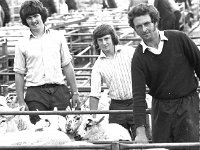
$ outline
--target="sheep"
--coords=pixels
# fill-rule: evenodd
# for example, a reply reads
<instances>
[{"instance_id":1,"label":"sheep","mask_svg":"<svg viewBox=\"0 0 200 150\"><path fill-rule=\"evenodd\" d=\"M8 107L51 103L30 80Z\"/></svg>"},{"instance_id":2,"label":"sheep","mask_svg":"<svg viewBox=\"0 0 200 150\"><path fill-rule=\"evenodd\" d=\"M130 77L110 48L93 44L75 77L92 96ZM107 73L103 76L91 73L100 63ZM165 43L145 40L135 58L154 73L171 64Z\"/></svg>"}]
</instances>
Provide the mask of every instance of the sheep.
<instances>
[{"instance_id":1,"label":"sheep","mask_svg":"<svg viewBox=\"0 0 200 150\"><path fill-rule=\"evenodd\" d=\"M75 121L72 120L70 125L68 126L68 130L70 134L75 134L75 140L78 136L79 139L93 141L115 141L124 140L131 141L131 137L127 129L126 129L120 125L115 123L111 123L103 122L104 117L103 117L98 120L96 117L94 121L94 118L90 115L81 115L83 116L78 115L73 117ZM95 121L96 119L97 121ZM116 132L117 131L119 132Z\"/></svg>"},{"instance_id":2,"label":"sheep","mask_svg":"<svg viewBox=\"0 0 200 150\"><path fill-rule=\"evenodd\" d=\"M76 115L66 115L67 125L66 124L67 129L67 133L70 134L74 134L74 133L80 125L83 119L86 115L82 115L82 116L78 114L74 114ZM101 97L99 101L98 108L98 110L109 110L109 107L111 99L108 96L108 90L103 90L105 91L101 93ZM89 98L87 99L82 101L81 106L81 110L84 111L88 111L90 110L89 105ZM108 119L109 115L107 114L95 114L96 119L97 118L101 118L104 117L104 118L103 122L107 122L108 124ZM72 109L70 109L69 107L65 109L68 111L72 111Z\"/></svg>"},{"instance_id":3,"label":"sheep","mask_svg":"<svg viewBox=\"0 0 200 150\"><path fill-rule=\"evenodd\" d=\"M71 140L68 135L61 131L55 130L47 130L35 132L34 130L22 130L24 131L8 132L2 136L0 136L0 146L4 146L8 145L12 146L19 145L60 145L64 144L68 142L71 142Z\"/></svg>"},{"instance_id":4,"label":"sheep","mask_svg":"<svg viewBox=\"0 0 200 150\"><path fill-rule=\"evenodd\" d=\"M64 117L57 115L48 116L48 115L40 116L42 117L41 122L44 120L48 120L45 118L48 118L51 125L50 127L45 127L41 128L41 126L32 124L30 121L29 115L18 115L14 116L14 115L9 116L11 115L6 116L2 115L0 117L0 136L1 146L6 145L59 145L63 144L67 142L71 142L73 140L65 133L66 131L65 124L66 120ZM18 109L22 110L23 107L19 107ZM18 108L12 109L9 108L9 110L15 110ZM61 128L61 131L57 130Z\"/></svg>"},{"instance_id":5,"label":"sheep","mask_svg":"<svg viewBox=\"0 0 200 150\"><path fill-rule=\"evenodd\" d=\"M0 115L0 131L1 135L3 133L19 131L24 130L32 129L35 126L30 122L30 118L29 115ZM7 111L24 111L25 109L26 108L22 106L15 108L10 108L7 106L0 106L0 110Z\"/></svg>"},{"instance_id":6,"label":"sheep","mask_svg":"<svg viewBox=\"0 0 200 150\"><path fill-rule=\"evenodd\" d=\"M66 118L60 115L39 115L40 119L35 125L38 130L45 128L48 128L46 127L53 129L61 131L65 133L66 133L66 126L67 122ZM57 109L55 106L54 111L57 111Z\"/></svg>"}]
</instances>

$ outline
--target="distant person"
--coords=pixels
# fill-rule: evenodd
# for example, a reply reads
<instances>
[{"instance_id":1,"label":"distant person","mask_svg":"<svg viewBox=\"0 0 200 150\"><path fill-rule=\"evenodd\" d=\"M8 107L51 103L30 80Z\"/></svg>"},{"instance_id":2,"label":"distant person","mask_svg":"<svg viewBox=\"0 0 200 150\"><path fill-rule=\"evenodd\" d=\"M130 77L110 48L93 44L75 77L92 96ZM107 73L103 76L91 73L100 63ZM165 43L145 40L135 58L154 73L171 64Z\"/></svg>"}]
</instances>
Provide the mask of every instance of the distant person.
<instances>
[{"instance_id":1,"label":"distant person","mask_svg":"<svg viewBox=\"0 0 200 150\"><path fill-rule=\"evenodd\" d=\"M65 0L59 0L59 14L64 15L62 14L67 14L68 12L68 6L65 2Z\"/></svg>"},{"instance_id":2,"label":"distant person","mask_svg":"<svg viewBox=\"0 0 200 150\"><path fill-rule=\"evenodd\" d=\"M185 5L186 10L187 9L191 7L192 6L192 2L191 1L193 0L175 0L175 2L180 3L184 3Z\"/></svg>"},{"instance_id":3,"label":"distant person","mask_svg":"<svg viewBox=\"0 0 200 150\"><path fill-rule=\"evenodd\" d=\"M69 12L71 10L77 10L78 9L77 6L76 0L65 0L66 5L67 4Z\"/></svg>"},{"instance_id":4,"label":"distant person","mask_svg":"<svg viewBox=\"0 0 200 150\"><path fill-rule=\"evenodd\" d=\"M129 4L128 9L129 10L133 7L139 4L140 3L148 3L148 0L129 0Z\"/></svg>"},{"instance_id":5,"label":"distant person","mask_svg":"<svg viewBox=\"0 0 200 150\"><path fill-rule=\"evenodd\" d=\"M4 14L3 17L4 15L3 19L3 23L2 23L4 27L7 23L9 23L11 19L10 10L10 9L6 0L0 0L0 6L1 6L3 11L1 14L2 16L2 13Z\"/></svg>"},{"instance_id":6,"label":"distant person","mask_svg":"<svg viewBox=\"0 0 200 150\"><path fill-rule=\"evenodd\" d=\"M108 7L111 8L117 8L117 4L116 4L115 0L107 0Z\"/></svg>"},{"instance_id":7,"label":"distant person","mask_svg":"<svg viewBox=\"0 0 200 150\"><path fill-rule=\"evenodd\" d=\"M181 14L177 4L173 1L175 0L155 0L154 2L154 6L156 7L159 12L160 16L159 25L158 23L158 28L161 30L174 29L179 30L179 21L181 17Z\"/></svg>"},{"instance_id":8,"label":"distant person","mask_svg":"<svg viewBox=\"0 0 200 150\"><path fill-rule=\"evenodd\" d=\"M176 19L175 20L175 28L176 30L180 30L180 26L181 12L179 7L177 3L173 0L169 0L170 5L172 9L172 10L174 13Z\"/></svg>"},{"instance_id":9,"label":"distant person","mask_svg":"<svg viewBox=\"0 0 200 150\"><path fill-rule=\"evenodd\" d=\"M103 8L117 8L117 4L116 4L115 0L103 0L102 5L104 6L101 8L105 9Z\"/></svg>"},{"instance_id":10,"label":"distant person","mask_svg":"<svg viewBox=\"0 0 200 150\"><path fill-rule=\"evenodd\" d=\"M103 0L102 5L104 6L102 7L103 9L108 8L108 5L106 0Z\"/></svg>"},{"instance_id":11,"label":"distant person","mask_svg":"<svg viewBox=\"0 0 200 150\"><path fill-rule=\"evenodd\" d=\"M43 6L47 8L48 12L49 16L48 14L49 17L52 16L52 15L57 13L56 5L55 4L54 0L39 0L42 2Z\"/></svg>"}]
</instances>

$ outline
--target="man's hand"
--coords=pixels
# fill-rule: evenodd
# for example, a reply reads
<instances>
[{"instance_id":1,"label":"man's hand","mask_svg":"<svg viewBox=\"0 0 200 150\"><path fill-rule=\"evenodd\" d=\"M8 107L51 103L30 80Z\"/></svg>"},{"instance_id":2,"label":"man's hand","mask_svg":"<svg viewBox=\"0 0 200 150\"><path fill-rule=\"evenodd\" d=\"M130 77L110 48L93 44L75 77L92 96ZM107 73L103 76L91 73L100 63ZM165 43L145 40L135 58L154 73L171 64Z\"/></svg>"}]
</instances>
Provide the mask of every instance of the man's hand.
<instances>
[{"instance_id":1,"label":"man's hand","mask_svg":"<svg viewBox=\"0 0 200 150\"><path fill-rule=\"evenodd\" d=\"M145 128L146 127L141 126L137 128L136 131L135 143L148 143L148 139L146 135Z\"/></svg>"},{"instance_id":2,"label":"man's hand","mask_svg":"<svg viewBox=\"0 0 200 150\"><path fill-rule=\"evenodd\" d=\"M24 107L25 108L24 111L29 111L29 109L27 105L24 101L25 100L21 100L17 99L18 103L20 107Z\"/></svg>"},{"instance_id":3,"label":"man's hand","mask_svg":"<svg viewBox=\"0 0 200 150\"><path fill-rule=\"evenodd\" d=\"M74 109L78 110L80 109L80 101L79 94L74 94L72 97L72 108L76 108Z\"/></svg>"}]
</instances>

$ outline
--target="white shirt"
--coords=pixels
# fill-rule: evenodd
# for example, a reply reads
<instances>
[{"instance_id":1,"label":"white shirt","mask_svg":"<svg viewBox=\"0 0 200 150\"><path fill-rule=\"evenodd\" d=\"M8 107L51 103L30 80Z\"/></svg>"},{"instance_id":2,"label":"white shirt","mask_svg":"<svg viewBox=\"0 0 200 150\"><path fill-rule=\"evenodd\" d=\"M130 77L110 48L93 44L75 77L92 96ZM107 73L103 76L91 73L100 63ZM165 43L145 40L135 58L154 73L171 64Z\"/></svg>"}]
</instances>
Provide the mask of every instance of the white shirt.
<instances>
[{"instance_id":1,"label":"white shirt","mask_svg":"<svg viewBox=\"0 0 200 150\"><path fill-rule=\"evenodd\" d=\"M102 82L106 83L107 86L109 90L108 95L111 99L123 100L132 98L132 90L131 69L131 63L133 55L135 51L134 47L128 46L121 46L119 45L115 47L116 52L115 50L114 58L108 58L101 50L101 53L94 65L92 70L91 83L91 91L90 96L100 98L101 92L101 88Z\"/></svg>"},{"instance_id":2,"label":"white shirt","mask_svg":"<svg viewBox=\"0 0 200 150\"><path fill-rule=\"evenodd\" d=\"M143 53L147 50L148 50L153 53L157 55L161 54L163 47L165 39L166 40L168 40L166 36L164 35L164 31L158 31L158 32L160 36L160 41L158 45L158 49L151 47L146 45L143 40L139 43L141 44L143 49Z\"/></svg>"},{"instance_id":3,"label":"white shirt","mask_svg":"<svg viewBox=\"0 0 200 150\"><path fill-rule=\"evenodd\" d=\"M26 74L26 86L37 86L45 84L65 84L64 80L64 76L62 72L62 67L68 65L71 61L72 58L69 51L65 37L57 31L53 30L45 30L45 32L40 39L36 38L33 34L29 34L20 40L16 46L15 51L14 67L14 71L21 74Z\"/></svg>"}]
</instances>

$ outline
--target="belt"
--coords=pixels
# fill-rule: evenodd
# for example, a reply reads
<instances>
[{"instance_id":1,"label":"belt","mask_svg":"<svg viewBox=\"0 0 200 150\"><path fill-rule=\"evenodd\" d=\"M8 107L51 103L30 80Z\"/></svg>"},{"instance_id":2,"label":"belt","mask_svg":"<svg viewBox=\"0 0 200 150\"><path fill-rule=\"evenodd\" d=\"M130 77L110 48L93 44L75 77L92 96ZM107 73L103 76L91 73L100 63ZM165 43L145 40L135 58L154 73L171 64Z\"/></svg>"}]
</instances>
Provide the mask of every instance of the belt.
<instances>
[{"instance_id":1,"label":"belt","mask_svg":"<svg viewBox=\"0 0 200 150\"><path fill-rule=\"evenodd\" d=\"M43 88L53 88L59 86L59 84L46 84L42 85L38 86L38 87Z\"/></svg>"},{"instance_id":2,"label":"belt","mask_svg":"<svg viewBox=\"0 0 200 150\"><path fill-rule=\"evenodd\" d=\"M124 103L131 102L132 103L133 102L133 98L131 99L119 100L115 99L111 99L111 102L118 103Z\"/></svg>"}]
</instances>

